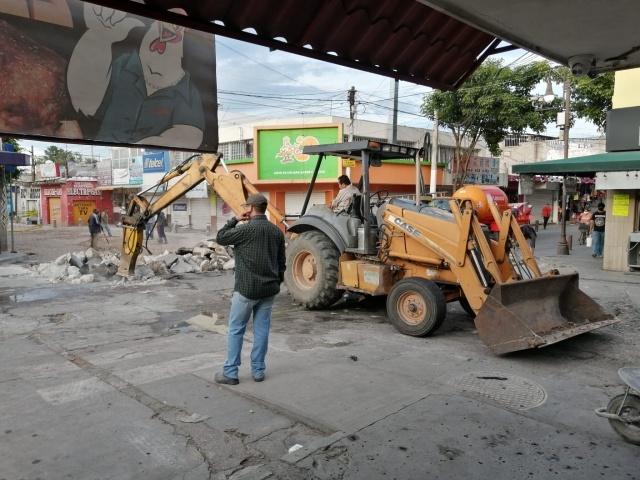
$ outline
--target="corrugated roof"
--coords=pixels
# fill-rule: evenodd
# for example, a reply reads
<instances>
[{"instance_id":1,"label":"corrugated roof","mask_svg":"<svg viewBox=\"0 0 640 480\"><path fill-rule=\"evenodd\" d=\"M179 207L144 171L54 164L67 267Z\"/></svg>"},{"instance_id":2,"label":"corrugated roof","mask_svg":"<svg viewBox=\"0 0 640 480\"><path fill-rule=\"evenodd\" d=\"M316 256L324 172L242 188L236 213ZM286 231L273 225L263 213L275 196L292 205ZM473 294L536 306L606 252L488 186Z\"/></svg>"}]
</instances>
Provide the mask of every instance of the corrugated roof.
<instances>
[{"instance_id":1,"label":"corrugated roof","mask_svg":"<svg viewBox=\"0 0 640 480\"><path fill-rule=\"evenodd\" d=\"M207 1L185 0L146 0L144 4L126 0L97 0L96 3L213 33L267 46L273 48L441 89L456 89L490 52L496 49L499 42L495 37L414 0L273 0L225 0ZM188 13L187 17L166 11L171 8L182 8Z\"/></svg>"},{"instance_id":2,"label":"corrugated roof","mask_svg":"<svg viewBox=\"0 0 640 480\"><path fill-rule=\"evenodd\" d=\"M612 152L586 156L557 160L539 162L513 166L513 172L520 174L557 175L575 175L594 174L598 172L621 171L629 171L640 170L640 151L631 151L627 152Z\"/></svg>"}]
</instances>

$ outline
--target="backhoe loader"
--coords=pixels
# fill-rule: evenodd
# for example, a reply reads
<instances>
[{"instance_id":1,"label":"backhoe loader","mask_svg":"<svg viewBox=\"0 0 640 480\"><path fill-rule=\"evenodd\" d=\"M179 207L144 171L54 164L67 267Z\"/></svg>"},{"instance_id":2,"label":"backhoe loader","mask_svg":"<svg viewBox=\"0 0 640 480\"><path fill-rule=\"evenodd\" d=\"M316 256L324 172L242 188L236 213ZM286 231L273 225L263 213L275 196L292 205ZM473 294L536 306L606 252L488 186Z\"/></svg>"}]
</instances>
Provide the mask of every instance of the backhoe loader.
<instances>
[{"instance_id":1,"label":"backhoe loader","mask_svg":"<svg viewBox=\"0 0 640 480\"><path fill-rule=\"evenodd\" d=\"M297 235L288 248L285 281L289 291L298 302L311 309L326 308L336 302L345 291L369 295L387 295L386 305L389 321L402 333L415 336L431 335L445 320L447 302L459 301L465 310L474 317L479 336L495 354L545 346L617 322L579 288L578 274L561 275L556 271L542 273L502 191L495 187L466 186L454 193L447 210L432 207L422 201L422 191L417 191L414 199L392 198L385 192L369 192L369 168L379 166L384 159L414 159L418 177L421 173L417 149L367 140L350 143L304 147L304 154L318 155L313 177L308 189L301 217L288 231ZM354 195L350 211L337 213L323 205L307 208L321 162L329 155L360 160L362 174L361 195ZM492 223L499 226L494 234L485 226ZM417 177L416 186L425 183Z\"/></svg>"},{"instance_id":2,"label":"backhoe loader","mask_svg":"<svg viewBox=\"0 0 640 480\"><path fill-rule=\"evenodd\" d=\"M237 171L228 172L220 155L206 154L201 156L195 155L173 169L169 172L155 185L133 197L128 206L126 213L122 218L123 234L121 257L118 274L125 277L134 274L137 258L143 248L144 230L146 221L174 202L203 181L207 181L219 197L227 203L234 213L240 214L244 211L243 206L249 193L258 193L256 187L248 181L242 173ZM269 204L268 211L272 221L285 224L284 217L273 205ZM160 186L177 177L181 178L155 199L155 192L159 192ZM149 202L143 194L153 190L154 194ZM217 172L218 167L223 165L225 172Z\"/></svg>"}]
</instances>

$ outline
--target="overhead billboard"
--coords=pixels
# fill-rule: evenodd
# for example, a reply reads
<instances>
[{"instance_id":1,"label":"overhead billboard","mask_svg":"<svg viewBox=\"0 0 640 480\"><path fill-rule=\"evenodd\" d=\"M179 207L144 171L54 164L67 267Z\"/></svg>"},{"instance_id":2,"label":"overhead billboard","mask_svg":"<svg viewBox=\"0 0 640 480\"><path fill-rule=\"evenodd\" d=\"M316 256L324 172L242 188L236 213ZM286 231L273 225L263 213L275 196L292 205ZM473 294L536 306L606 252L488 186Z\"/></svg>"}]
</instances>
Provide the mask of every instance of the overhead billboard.
<instances>
[{"instance_id":1,"label":"overhead billboard","mask_svg":"<svg viewBox=\"0 0 640 480\"><path fill-rule=\"evenodd\" d=\"M162 146L185 150L217 151L218 143L215 56L213 35L76 0L13 0L0 2L0 39L3 69L0 79L0 135L42 137L119 145ZM185 14L178 9L173 12Z\"/></svg>"},{"instance_id":2,"label":"overhead billboard","mask_svg":"<svg viewBox=\"0 0 640 480\"><path fill-rule=\"evenodd\" d=\"M269 127L256 129L258 177L261 180L311 180L317 157L303 154L303 146L340 143L342 134L340 125L331 125L329 126L316 126L289 128ZM318 174L318 179L330 179L334 180L338 177L339 161L337 157L329 156L324 159Z\"/></svg>"}]
</instances>

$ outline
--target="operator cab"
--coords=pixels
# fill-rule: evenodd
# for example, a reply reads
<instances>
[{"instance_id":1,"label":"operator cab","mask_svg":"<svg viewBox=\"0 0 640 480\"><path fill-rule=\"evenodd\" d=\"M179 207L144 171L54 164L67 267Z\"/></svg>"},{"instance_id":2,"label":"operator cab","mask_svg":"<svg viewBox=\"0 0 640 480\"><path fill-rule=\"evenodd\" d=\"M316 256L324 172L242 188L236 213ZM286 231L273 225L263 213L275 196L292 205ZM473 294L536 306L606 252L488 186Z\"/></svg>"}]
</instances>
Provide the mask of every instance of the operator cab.
<instances>
[{"instance_id":1,"label":"operator cab","mask_svg":"<svg viewBox=\"0 0 640 480\"><path fill-rule=\"evenodd\" d=\"M383 191L371 192L370 185L369 167L381 167L383 160L398 159L407 159L418 162L418 148L409 147L370 140L361 140L347 143L304 146L303 154L318 156L303 206L300 218L289 231L297 234L322 225L324 231L338 247L339 251L363 254L375 254L382 209L389 197L389 192ZM325 206L308 206L322 162L329 156L359 161L361 176L358 186L361 193L354 195L349 209L345 212L335 213Z\"/></svg>"}]
</instances>

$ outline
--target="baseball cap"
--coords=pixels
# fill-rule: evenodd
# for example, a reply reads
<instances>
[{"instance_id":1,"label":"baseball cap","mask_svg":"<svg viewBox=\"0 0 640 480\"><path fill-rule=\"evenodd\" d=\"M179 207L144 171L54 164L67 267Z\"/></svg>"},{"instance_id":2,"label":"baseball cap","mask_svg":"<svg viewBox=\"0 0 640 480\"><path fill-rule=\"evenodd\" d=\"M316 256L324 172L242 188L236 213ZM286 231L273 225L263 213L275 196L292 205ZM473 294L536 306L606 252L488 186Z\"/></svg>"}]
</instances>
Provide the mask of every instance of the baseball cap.
<instances>
[{"instance_id":1,"label":"baseball cap","mask_svg":"<svg viewBox=\"0 0 640 480\"><path fill-rule=\"evenodd\" d=\"M265 205L269 204L267 198L263 195L259 193L254 193L249 195L248 195L247 199L243 206L248 206Z\"/></svg>"}]
</instances>

